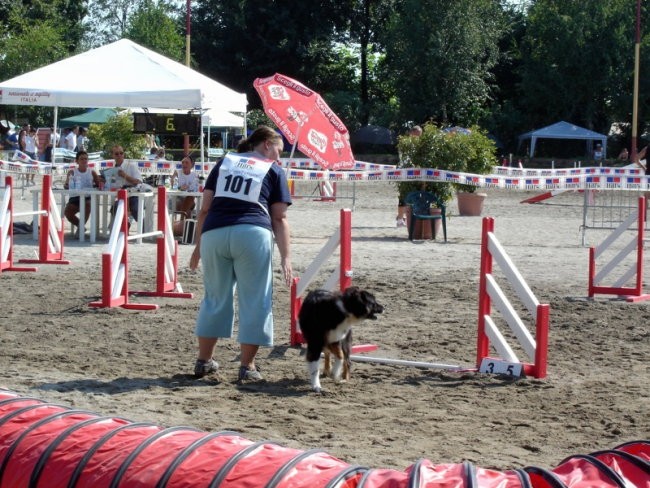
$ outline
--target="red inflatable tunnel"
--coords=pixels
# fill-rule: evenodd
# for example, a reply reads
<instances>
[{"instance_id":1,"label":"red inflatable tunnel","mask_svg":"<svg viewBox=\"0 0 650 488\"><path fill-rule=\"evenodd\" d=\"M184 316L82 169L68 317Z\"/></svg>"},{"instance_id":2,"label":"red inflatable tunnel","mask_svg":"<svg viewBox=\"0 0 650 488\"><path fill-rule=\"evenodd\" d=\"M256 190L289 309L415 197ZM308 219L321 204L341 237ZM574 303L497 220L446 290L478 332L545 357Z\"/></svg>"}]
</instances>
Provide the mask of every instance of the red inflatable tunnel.
<instances>
[{"instance_id":1,"label":"red inflatable tunnel","mask_svg":"<svg viewBox=\"0 0 650 488\"><path fill-rule=\"evenodd\" d=\"M553 470L531 467L503 472L478 468L470 463L434 465L428 460L420 460L404 471L388 469L371 469L350 465L318 449L304 451L283 447L271 442L253 442L229 431L208 433L189 427L164 428L150 423L137 423L118 417L107 417L27 397L5 390L0 390L0 488L117 487L139 488L152 487L303 488L465 488L560 488L650 488L650 443L646 441L629 442L610 450L569 457Z\"/></svg>"}]
</instances>

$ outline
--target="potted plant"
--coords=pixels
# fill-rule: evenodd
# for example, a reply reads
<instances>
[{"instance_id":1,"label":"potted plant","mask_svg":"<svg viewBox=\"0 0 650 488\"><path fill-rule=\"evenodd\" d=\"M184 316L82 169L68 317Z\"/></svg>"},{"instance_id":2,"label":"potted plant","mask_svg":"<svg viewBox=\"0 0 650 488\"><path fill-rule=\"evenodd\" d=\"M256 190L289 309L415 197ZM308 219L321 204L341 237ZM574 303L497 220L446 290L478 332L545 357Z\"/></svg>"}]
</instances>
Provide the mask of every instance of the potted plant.
<instances>
[{"instance_id":1,"label":"potted plant","mask_svg":"<svg viewBox=\"0 0 650 488\"><path fill-rule=\"evenodd\" d=\"M428 123L423 126L422 134L418 136L405 135L398 139L398 150L400 155L402 168L414 167L443 169L453 171L463 171L463 151L461 145L435 124ZM409 208L405 204L405 197L412 191L422 190L434 193L445 203L453 198L453 184L446 182L438 182L406 181L397 183L398 191L398 219L406 215L407 227L410 222ZM415 232L416 238L430 238L428 226L424 226L421 232L416 226Z\"/></svg>"},{"instance_id":2,"label":"potted plant","mask_svg":"<svg viewBox=\"0 0 650 488\"><path fill-rule=\"evenodd\" d=\"M475 126L468 129L454 128L446 129L449 138L451 138L462 147L463 153L462 157L463 167L462 172L480 175L491 173L494 166L498 164L494 141L487 137L486 132ZM483 205L486 194L478 191L478 187L464 184L453 184L456 190L459 213L462 216L481 216Z\"/></svg>"}]
</instances>

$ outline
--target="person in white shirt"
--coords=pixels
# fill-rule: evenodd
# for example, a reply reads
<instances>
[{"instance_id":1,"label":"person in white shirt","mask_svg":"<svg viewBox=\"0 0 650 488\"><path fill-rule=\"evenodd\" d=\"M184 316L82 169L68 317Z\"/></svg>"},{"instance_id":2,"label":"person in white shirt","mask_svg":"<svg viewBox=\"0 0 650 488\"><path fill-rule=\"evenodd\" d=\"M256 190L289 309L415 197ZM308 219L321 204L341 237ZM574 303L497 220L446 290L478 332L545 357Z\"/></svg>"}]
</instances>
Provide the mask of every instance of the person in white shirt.
<instances>
[{"instance_id":1,"label":"person in white shirt","mask_svg":"<svg viewBox=\"0 0 650 488\"><path fill-rule=\"evenodd\" d=\"M38 140L35 127L30 127L25 137L25 153L31 158L35 160L37 159L38 147Z\"/></svg>"},{"instance_id":2,"label":"person in white shirt","mask_svg":"<svg viewBox=\"0 0 650 488\"><path fill-rule=\"evenodd\" d=\"M75 151L77 147L77 135L79 131L79 127L75 125L65 137L65 148L71 151Z\"/></svg>"},{"instance_id":3,"label":"person in white shirt","mask_svg":"<svg viewBox=\"0 0 650 488\"><path fill-rule=\"evenodd\" d=\"M83 127L79 127L76 142L76 150L79 151L87 151L88 139L86 135L88 130Z\"/></svg>"},{"instance_id":4,"label":"person in white shirt","mask_svg":"<svg viewBox=\"0 0 650 488\"><path fill-rule=\"evenodd\" d=\"M115 162L115 166L118 170L114 182L110 183L113 189L118 189L132 187L142 183L142 178L139 170L136 164L124 160L124 150L121 146L117 145L112 148L112 155ZM138 196L133 196L128 198L128 204L130 215L133 219L138 220Z\"/></svg>"},{"instance_id":5,"label":"person in white shirt","mask_svg":"<svg viewBox=\"0 0 650 488\"><path fill-rule=\"evenodd\" d=\"M88 154L84 151L79 151L75 158L78 167L68 171L64 187L66 189L87 189L99 186L99 175L93 170L88 168ZM80 196L71 196L68 201L64 210L64 214L67 220L74 226L79 227L80 221L77 215L80 209ZM87 221L90 214L90 197L84 197L85 211L85 220Z\"/></svg>"},{"instance_id":6,"label":"person in white shirt","mask_svg":"<svg viewBox=\"0 0 650 488\"><path fill-rule=\"evenodd\" d=\"M197 174L193 171L194 165L194 161L191 156L187 155L181 161L182 168L181 172L175 171L172 176L172 187L182 191L191 192L198 192L199 188L199 180ZM185 218L189 218L193 209L195 208L195 196L186 196L183 198L177 200L176 210L183 213Z\"/></svg>"}]
</instances>

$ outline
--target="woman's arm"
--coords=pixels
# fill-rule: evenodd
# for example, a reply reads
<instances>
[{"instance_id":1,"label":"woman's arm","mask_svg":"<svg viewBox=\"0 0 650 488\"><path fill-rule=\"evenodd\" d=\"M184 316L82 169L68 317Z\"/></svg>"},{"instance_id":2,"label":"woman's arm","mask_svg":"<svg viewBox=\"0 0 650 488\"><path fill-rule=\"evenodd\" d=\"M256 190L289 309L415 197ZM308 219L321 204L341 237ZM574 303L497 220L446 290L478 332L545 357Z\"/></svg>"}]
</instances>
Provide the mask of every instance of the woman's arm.
<instances>
[{"instance_id":1,"label":"woman's arm","mask_svg":"<svg viewBox=\"0 0 650 488\"><path fill-rule=\"evenodd\" d=\"M195 247L190 259L190 269L197 270L200 259L200 244L203 225L211 206L214 195L214 191L205 189L203 193L202 202L197 218L195 238Z\"/></svg>"},{"instance_id":2,"label":"woman's arm","mask_svg":"<svg viewBox=\"0 0 650 488\"><path fill-rule=\"evenodd\" d=\"M290 287L293 276L291 262L290 243L290 229L287 217L287 212L288 204L279 202L271 205L271 223L280 254L281 258L281 267L286 284Z\"/></svg>"}]
</instances>

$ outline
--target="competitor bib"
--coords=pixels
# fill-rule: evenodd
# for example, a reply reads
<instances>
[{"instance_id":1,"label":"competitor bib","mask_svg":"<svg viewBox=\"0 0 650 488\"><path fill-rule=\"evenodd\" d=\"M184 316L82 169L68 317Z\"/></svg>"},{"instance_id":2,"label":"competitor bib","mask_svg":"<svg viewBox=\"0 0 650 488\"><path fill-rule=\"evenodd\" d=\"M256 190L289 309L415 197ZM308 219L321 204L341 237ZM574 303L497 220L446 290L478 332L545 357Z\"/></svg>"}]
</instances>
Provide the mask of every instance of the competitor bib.
<instances>
[{"instance_id":1,"label":"competitor bib","mask_svg":"<svg viewBox=\"0 0 650 488\"><path fill-rule=\"evenodd\" d=\"M215 197L227 197L258 204L263 181L266 175L274 163L273 161L266 160L253 157L234 154L228 154L224 158L220 167L216 184Z\"/></svg>"}]
</instances>

